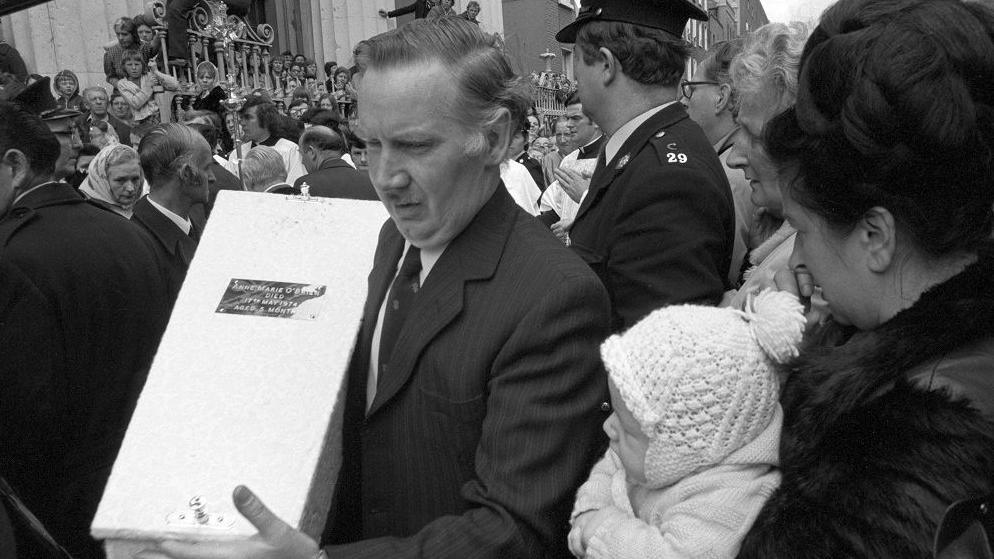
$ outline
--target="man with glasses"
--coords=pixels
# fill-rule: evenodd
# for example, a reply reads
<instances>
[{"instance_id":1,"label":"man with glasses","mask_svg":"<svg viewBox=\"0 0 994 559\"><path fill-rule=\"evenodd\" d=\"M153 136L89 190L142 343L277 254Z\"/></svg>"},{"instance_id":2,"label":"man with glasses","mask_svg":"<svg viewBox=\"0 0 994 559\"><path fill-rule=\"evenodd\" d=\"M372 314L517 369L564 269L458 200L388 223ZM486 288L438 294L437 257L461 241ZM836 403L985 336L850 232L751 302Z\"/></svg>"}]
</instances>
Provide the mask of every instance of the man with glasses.
<instances>
[{"instance_id":1,"label":"man with glasses","mask_svg":"<svg viewBox=\"0 0 994 559\"><path fill-rule=\"evenodd\" d=\"M608 137L570 232L571 246L597 272L612 297L611 330L625 330L657 307L682 303L718 303L727 287L734 231L734 209L728 182L717 156L698 125L689 119L678 99L679 82L689 53L689 44L681 38L688 19L707 21L707 13L689 0L585 0L575 21L558 32L557 41L575 43L574 71L584 111Z\"/></svg>"},{"instance_id":2,"label":"man with glasses","mask_svg":"<svg viewBox=\"0 0 994 559\"><path fill-rule=\"evenodd\" d=\"M741 40L719 42L709 48L700 62L692 80L681 81L682 103L686 108L688 114L702 129L718 155L730 184L735 210L735 237L729 274L729 280L733 286L738 285L745 256L752 247L748 246L749 234L755 208L751 200L751 190L748 181L739 169L731 169L727 164L735 133L739 128L735 120L736 95L732 88L729 69L732 60L741 49Z\"/></svg>"}]
</instances>

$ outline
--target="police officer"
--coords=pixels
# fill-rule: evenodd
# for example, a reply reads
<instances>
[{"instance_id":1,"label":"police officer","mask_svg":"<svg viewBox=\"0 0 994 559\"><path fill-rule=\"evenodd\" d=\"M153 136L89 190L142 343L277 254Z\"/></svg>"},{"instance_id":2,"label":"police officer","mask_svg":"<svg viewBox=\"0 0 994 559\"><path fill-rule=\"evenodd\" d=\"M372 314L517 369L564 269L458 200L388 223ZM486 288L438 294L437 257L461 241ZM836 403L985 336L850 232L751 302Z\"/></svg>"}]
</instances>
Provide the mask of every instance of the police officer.
<instances>
[{"instance_id":1,"label":"police officer","mask_svg":"<svg viewBox=\"0 0 994 559\"><path fill-rule=\"evenodd\" d=\"M570 235L573 248L598 273L612 297L612 331L625 330L654 309L671 303L718 303L726 287L734 233L734 209L727 178L708 139L679 102L678 89L690 47L681 37L688 19L707 20L707 13L687 0L584 0L577 20L557 32L557 41L576 44L574 70L584 111L610 138L601 154L588 191L581 204Z\"/></svg>"}]
</instances>

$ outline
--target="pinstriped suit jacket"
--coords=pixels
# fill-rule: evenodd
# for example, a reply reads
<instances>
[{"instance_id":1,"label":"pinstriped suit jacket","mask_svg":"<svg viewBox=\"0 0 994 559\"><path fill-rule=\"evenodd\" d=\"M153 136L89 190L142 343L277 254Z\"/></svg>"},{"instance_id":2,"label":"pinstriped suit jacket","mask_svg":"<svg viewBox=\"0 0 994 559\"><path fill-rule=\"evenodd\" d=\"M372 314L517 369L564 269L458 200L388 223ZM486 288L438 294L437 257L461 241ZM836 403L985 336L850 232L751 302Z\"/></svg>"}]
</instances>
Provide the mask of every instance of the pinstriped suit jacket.
<instances>
[{"instance_id":1,"label":"pinstriped suit jacket","mask_svg":"<svg viewBox=\"0 0 994 559\"><path fill-rule=\"evenodd\" d=\"M537 220L519 209L502 185L462 234L453 240L431 271L400 334L369 411L365 411L365 393L371 337L380 304L394 275L405 242L391 220L381 230L359 340L351 365L344 434L345 456L325 537L330 557L451 557L456 558L569 557L565 541L568 517L574 494L605 445L600 426L606 415L600 404L607 400L606 380L599 357L599 345L608 333L609 307L606 292L589 267L567 249Z\"/></svg>"}]
</instances>

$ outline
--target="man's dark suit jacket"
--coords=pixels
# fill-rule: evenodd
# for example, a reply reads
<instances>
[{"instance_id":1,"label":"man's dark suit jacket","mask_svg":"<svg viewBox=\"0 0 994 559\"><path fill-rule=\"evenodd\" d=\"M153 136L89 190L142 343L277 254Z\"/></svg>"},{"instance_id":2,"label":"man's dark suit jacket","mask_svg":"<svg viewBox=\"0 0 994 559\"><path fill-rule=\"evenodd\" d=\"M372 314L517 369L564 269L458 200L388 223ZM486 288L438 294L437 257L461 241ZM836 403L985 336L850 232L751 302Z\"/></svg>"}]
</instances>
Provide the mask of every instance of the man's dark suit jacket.
<instances>
[{"instance_id":1,"label":"man's dark suit jacket","mask_svg":"<svg viewBox=\"0 0 994 559\"><path fill-rule=\"evenodd\" d=\"M168 318L169 307L152 238L124 218L85 200L67 183L50 183L30 192L16 202L0 225L0 377L0 471L57 540L77 558L103 557L102 547L89 536L89 526Z\"/></svg>"},{"instance_id":2,"label":"man's dark suit jacket","mask_svg":"<svg viewBox=\"0 0 994 559\"><path fill-rule=\"evenodd\" d=\"M566 535L574 494L604 447L600 426L605 418L606 377L599 359L599 345L607 335L608 303L604 289L593 273L539 222L519 208L501 185L464 231L449 244L420 289L408 319L401 331L368 413L365 400L371 339L377 315L406 243L391 220L383 226L376 251L359 339L350 364L344 431L344 460L324 541L333 543L356 542L327 548L331 557L451 558L568 557Z\"/></svg>"},{"instance_id":3,"label":"man's dark suit jacket","mask_svg":"<svg viewBox=\"0 0 994 559\"><path fill-rule=\"evenodd\" d=\"M107 116L109 124L113 127L118 136L120 143L128 146L132 146L131 139L131 135L132 131L131 127L113 115L108 113ZM87 124L90 114L88 111L78 117L77 124L78 122L81 139L83 143L90 143L89 125Z\"/></svg>"},{"instance_id":4,"label":"man's dark suit jacket","mask_svg":"<svg viewBox=\"0 0 994 559\"><path fill-rule=\"evenodd\" d=\"M657 307L678 303L718 304L726 288L734 236L734 206L727 177L713 148L698 125L690 120L682 104L675 103L659 111L634 131L611 161L597 168L570 232L571 246L598 274L610 294L612 305L612 332L627 329Z\"/></svg>"},{"instance_id":5,"label":"man's dark suit jacket","mask_svg":"<svg viewBox=\"0 0 994 559\"><path fill-rule=\"evenodd\" d=\"M195 223L191 231L191 235L186 235L175 223L150 204L146 195L140 199L135 205L131 221L148 232L155 241L155 246L165 266L164 276L168 286L170 299L170 305L174 301L182 284L198 244L201 228Z\"/></svg>"},{"instance_id":6,"label":"man's dark suit jacket","mask_svg":"<svg viewBox=\"0 0 994 559\"><path fill-rule=\"evenodd\" d=\"M298 190L305 181L310 187L310 196L364 200L379 200L372 183L367 175L356 170L340 158L334 158L323 162L315 172L303 176L297 179L294 185Z\"/></svg>"}]
</instances>

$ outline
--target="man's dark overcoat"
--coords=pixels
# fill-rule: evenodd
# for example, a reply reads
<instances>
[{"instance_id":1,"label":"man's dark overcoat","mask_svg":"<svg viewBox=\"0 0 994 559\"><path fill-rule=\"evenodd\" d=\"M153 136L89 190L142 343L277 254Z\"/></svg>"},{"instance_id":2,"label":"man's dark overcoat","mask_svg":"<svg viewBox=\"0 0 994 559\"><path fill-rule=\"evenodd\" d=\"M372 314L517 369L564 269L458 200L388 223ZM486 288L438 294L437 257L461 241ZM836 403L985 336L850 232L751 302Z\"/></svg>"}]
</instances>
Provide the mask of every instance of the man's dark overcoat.
<instances>
[{"instance_id":1,"label":"man's dark overcoat","mask_svg":"<svg viewBox=\"0 0 994 559\"><path fill-rule=\"evenodd\" d=\"M158 260L151 239L126 219L85 200L67 183L49 183L25 194L0 223L0 360L0 470L29 507L41 519L52 535L78 558L98 557L100 546L89 537L89 527L168 317L169 306Z\"/></svg>"}]
</instances>

